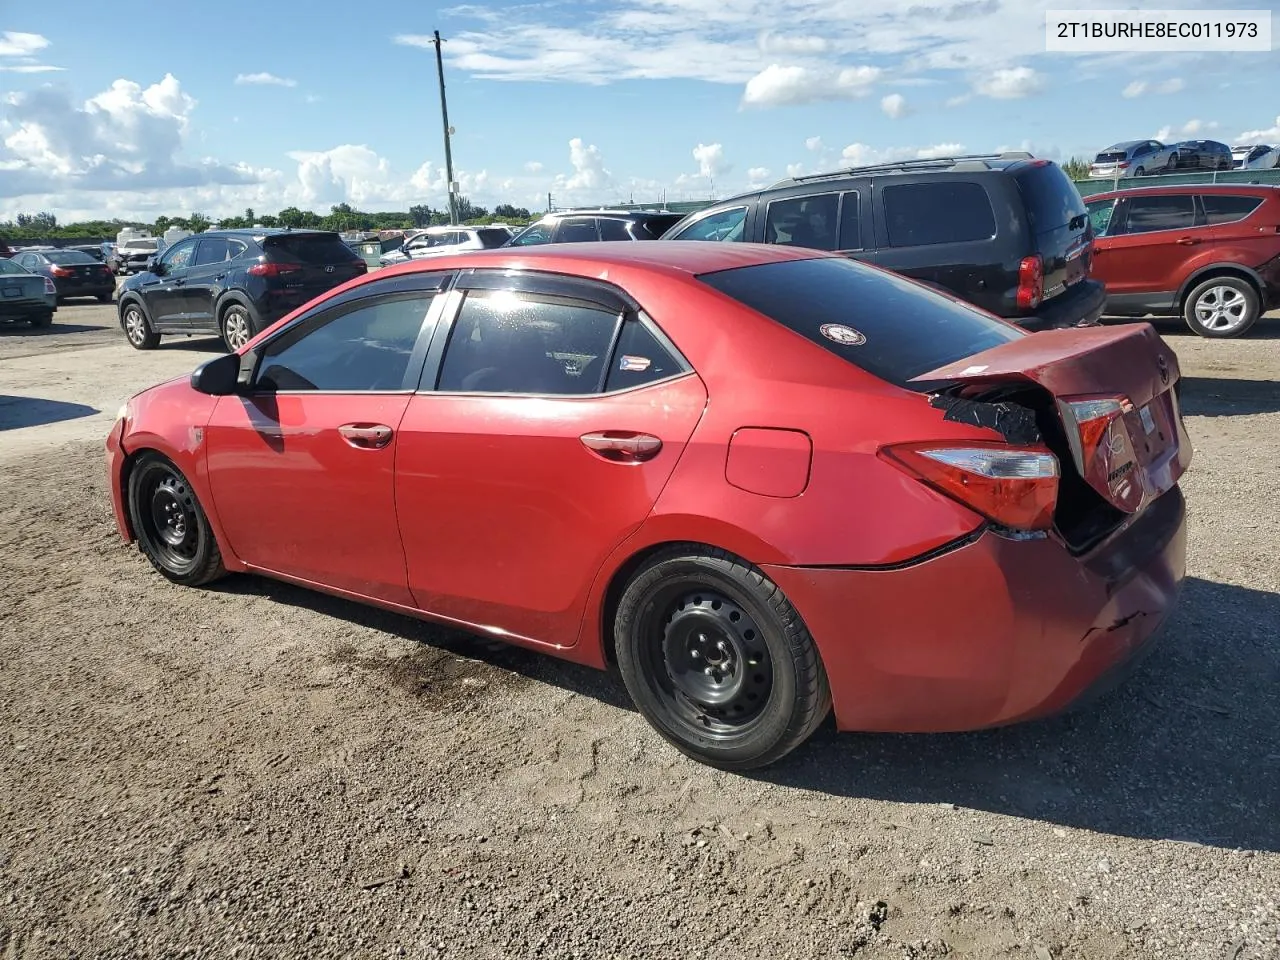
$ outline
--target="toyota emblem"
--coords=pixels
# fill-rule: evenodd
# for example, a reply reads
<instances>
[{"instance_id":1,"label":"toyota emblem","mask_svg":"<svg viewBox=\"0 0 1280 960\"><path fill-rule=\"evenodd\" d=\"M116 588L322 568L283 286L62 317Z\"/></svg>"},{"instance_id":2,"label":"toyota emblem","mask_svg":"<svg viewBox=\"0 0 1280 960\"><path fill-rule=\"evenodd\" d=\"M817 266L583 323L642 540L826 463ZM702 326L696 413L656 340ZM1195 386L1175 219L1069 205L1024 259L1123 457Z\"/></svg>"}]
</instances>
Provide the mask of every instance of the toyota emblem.
<instances>
[{"instance_id":1,"label":"toyota emblem","mask_svg":"<svg viewBox=\"0 0 1280 960\"><path fill-rule=\"evenodd\" d=\"M324 269L326 273L333 273L335 268L331 265L327 265Z\"/></svg>"}]
</instances>

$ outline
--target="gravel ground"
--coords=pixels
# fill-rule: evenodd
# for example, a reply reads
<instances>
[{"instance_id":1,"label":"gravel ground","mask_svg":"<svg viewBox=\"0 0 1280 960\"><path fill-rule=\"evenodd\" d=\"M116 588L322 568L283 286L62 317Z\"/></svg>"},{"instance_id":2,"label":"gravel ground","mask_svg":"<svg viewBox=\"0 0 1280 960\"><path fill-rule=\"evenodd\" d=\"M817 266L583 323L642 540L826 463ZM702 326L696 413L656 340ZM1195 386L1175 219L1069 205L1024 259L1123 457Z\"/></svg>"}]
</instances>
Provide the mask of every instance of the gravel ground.
<instances>
[{"instance_id":1,"label":"gravel ground","mask_svg":"<svg viewBox=\"0 0 1280 960\"><path fill-rule=\"evenodd\" d=\"M930 958L1280 958L1280 592L1275 534L1280 518L1280 321L1263 322L1248 340L1211 343L1164 328L1181 359L1195 459L1185 482L1191 517L1190 581L1165 640L1131 681L1083 714L999 731L946 737L838 735L828 728L776 768L756 776L724 774L686 761L651 733L612 677L260 579L236 576L204 592L169 586L114 535L102 473L102 437L119 402L148 383L187 371L216 347L197 339L141 355L126 347L109 308L68 306L50 333L0 332L0 710L0 957L361 957Z\"/></svg>"}]
</instances>

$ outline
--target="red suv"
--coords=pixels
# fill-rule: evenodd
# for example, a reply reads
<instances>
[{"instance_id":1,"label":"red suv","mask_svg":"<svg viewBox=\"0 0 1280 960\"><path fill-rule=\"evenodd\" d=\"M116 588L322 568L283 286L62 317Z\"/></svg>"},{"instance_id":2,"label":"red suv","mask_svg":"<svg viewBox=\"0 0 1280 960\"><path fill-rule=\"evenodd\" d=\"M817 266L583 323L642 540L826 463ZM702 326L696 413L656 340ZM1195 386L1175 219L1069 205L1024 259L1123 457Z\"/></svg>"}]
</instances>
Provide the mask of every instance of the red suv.
<instances>
[{"instance_id":1,"label":"red suv","mask_svg":"<svg viewBox=\"0 0 1280 960\"><path fill-rule=\"evenodd\" d=\"M1088 197L1087 206L1095 234L1093 274L1107 286L1106 315L1181 315L1194 332L1208 338L1236 337L1246 332L1261 314L1280 305L1280 187L1265 185L1183 185L1110 191Z\"/></svg>"}]
</instances>

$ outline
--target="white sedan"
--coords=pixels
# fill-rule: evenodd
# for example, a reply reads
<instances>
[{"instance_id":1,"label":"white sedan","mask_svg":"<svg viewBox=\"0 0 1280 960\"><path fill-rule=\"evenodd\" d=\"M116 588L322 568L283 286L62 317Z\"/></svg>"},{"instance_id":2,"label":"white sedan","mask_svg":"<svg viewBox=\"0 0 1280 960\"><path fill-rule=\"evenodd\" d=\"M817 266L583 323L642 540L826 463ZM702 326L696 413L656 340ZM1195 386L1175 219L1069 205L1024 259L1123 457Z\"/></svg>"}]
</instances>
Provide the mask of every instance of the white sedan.
<instances>
[{"instance_id":1,"label":"white sedan","mask_svg":"<svg viewBox=\"0 0 1280 960\"><path fill-rule=\"evenodd\" d=\"M424 258L499 247L506 243L516 232L506 225L489 225L485 226L439 226L431 227L413 237L398 249L388 252L380 257L379 262L383 266Z\"/></svg>"}]
</instances>

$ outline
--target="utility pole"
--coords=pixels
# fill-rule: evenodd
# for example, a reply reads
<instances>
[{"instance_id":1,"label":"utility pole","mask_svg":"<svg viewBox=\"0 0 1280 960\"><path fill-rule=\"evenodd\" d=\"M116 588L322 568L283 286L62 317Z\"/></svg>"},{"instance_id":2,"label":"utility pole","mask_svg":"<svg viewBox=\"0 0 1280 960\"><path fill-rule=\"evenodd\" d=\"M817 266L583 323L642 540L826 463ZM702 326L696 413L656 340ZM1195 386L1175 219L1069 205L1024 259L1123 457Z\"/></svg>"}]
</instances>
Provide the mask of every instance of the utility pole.
<instances>
[{"instance_id":1,"label":"utility pole","mask_svg":"<svg viewBox=\"0 0 1280 960\"><path fill-rule=\"evenodd\" d=\"M442 58L442 43L446 42L440 36L439 31L435 29L433 43L435 47L444 134L445 157L450 221L452 225L458 225L458 212L454 186L454 180L450 140L452 132L448 118Z\"/></svg>"}]
</instances>

